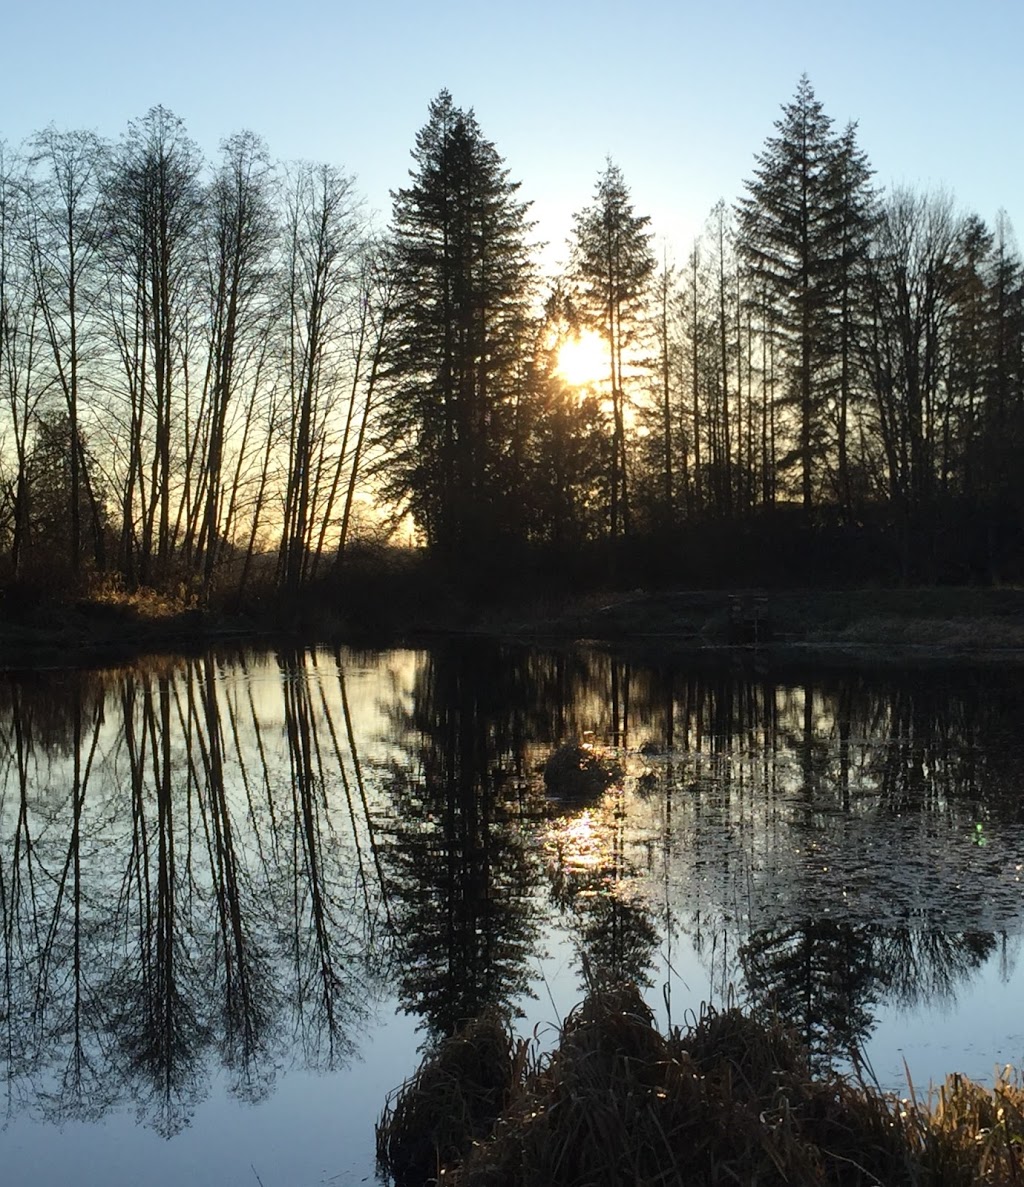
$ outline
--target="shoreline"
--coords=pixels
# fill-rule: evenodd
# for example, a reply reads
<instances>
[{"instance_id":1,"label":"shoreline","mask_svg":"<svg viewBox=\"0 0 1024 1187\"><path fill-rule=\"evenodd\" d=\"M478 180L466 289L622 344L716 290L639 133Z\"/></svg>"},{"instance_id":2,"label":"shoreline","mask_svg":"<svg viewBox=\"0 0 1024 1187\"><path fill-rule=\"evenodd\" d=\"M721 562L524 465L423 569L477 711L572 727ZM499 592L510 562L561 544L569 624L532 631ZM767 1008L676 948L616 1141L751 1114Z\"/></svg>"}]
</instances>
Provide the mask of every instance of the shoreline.
<instances>
[{"instance_id":1,"label":"shoreline","mask_svg":"<svg viewBox=\"0 0 1024 1187\"><path fill-rule=\"evenodd\" d=\"M714 663L730 660L770 666L816 665L852 667L963 665L983 666L1024 664L1024 590L1006 588L930 587L924 589L739 591L731 590L609 593L518 601L475 609L456 604L403 621L384 612L375 623L309 609L284 622L271 613L253 617L201 610L127 603L82 602L57 609L41 621L0 625L0 670L42 668L115 666L149 654L192 654L217 646L367 646L378 648L429 645L440 640L483 638L505 643L556 647L585 644L642 656L646 654Z\"/></svg>"}]
</instances>

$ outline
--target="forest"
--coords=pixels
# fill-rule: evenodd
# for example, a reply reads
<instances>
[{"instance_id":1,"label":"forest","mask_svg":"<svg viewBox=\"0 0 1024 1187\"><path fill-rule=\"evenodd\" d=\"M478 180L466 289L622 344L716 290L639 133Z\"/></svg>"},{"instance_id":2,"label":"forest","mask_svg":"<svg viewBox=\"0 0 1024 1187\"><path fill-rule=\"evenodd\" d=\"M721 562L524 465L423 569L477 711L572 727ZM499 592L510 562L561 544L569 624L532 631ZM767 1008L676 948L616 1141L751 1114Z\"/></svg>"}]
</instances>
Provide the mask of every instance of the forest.
<instances>
[{"instance_id":1,"label":"forest","mask_svg":"<svg viewBox=\"0 0 1024 1187\"><path fill-rule=\"evenodd\" d=\"M342 584L374 558L407 551L451 576L538 573L579 585L990 582L1020 579L1024 560L1024 268L1008 220L961 211L950 194L879 186L855 124L837 129L805 75L752 160L742 194L715 205L691 250L676 261L661 252L620 168L608 159L579 205L562 275L545 274L529 201L474 116L443 90L430 104L386 228L372 224L351 175L328 163L278 163L256 133L234 133L209 162L172 112L156 106L112 143L91 132L46 129L16 148L0 143L0 587L79 596L101 588L167 590L195 605L220 605L256 591L280 597Z\"/></svg>"}]
</instances>

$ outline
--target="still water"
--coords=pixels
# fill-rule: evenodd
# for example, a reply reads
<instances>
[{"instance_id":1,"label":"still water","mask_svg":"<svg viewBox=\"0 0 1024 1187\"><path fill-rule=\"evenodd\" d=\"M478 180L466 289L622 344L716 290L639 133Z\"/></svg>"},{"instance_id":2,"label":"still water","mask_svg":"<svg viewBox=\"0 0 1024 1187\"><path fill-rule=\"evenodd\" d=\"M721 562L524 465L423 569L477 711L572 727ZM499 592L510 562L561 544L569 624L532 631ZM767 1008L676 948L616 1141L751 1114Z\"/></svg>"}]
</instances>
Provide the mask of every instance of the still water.
<instances>
[{"instance_id":1,"label":"still water","mask_svg":"<svg viewBox=\"0 0 1024 1187\"><path fill-rule=\"evenodd\" d=\"M1024 1064L1024 794L1024 688L1015 673L831 674L632 662L582 648L551 653L474 643L428 651L297 650L152 660L109 671L41 671L0 675L0 1157L4 1185L306 1187L373 1182L373 1124L388 1091L413 1071L426 1045L490 1002L504 1003L543 1038L577 1001L587 980L626 975L640 982L663 1023L684 1023L706 1000L771 1006L803 1034L819 1063L860 1056L887 1088L905 1084L904 1060L918 1088L955 1070L988 1079L997 1063ZM560 745L582 741L616 774L605 787L557 798L545 783L544 766Z\"/></svg>"}]
</instances>

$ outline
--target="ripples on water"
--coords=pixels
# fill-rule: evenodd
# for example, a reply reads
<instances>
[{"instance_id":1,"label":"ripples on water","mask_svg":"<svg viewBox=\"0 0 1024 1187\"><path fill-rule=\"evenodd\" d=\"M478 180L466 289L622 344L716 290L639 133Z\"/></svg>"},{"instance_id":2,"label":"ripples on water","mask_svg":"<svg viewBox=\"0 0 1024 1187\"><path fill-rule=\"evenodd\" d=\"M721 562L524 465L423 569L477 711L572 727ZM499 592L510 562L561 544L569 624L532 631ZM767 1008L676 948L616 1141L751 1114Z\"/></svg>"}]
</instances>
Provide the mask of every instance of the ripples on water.
<instances>
[{"instance_id":1,"label":"ripples on water","mask_svg":"<svg viewBox=\"0 0 1024 1187\"><path fill-rule=\"evenodd\" d=\"M646 986L664 1021L677 1021L708 997L771 1007L801 1031L819 1061L866 1054L884 1082L898 1079L901 1056L919 1053L918 1082L956 1069L986 1076L996 1061L1024 1062L1018 959L1024 902L1023 693L1012 673L771 677L741 669L637 665L583 649L554 654L474 644L428 652L300 651L156 660L113 671L8 674L0 684L0 1072L6 1115L0 1154L26 1184L136 1181L286 1184L358 1182L371 1171L372 1122L387 1090L414 1068L421 1047L493 1001L519 1011L524 1028L559 1017L590 980L628 976ZM576 800L547 796L542 769L555 748L577 738L617 767L618 778Z\"/></svg>"}]
</instances>

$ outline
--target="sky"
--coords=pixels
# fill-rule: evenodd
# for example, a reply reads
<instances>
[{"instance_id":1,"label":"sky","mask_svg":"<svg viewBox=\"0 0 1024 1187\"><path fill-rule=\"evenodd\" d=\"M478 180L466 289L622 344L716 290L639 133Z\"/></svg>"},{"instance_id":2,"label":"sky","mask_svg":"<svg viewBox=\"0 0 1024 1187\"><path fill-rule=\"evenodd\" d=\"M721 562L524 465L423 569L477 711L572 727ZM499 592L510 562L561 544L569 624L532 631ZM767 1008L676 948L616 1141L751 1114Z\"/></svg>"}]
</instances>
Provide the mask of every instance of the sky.
<instances>
[{"instance_id":1,"label":"sky","mask_svg":"<svg viewBox=\"0 0 1024 1187\"><path fill-rule=\"evenodd\" d=\"M1024 0L698 0L519 0L505 5L469 0L291 0L287 5L259 0L183 0L175 6L107 0L41 0L6 6L0 77L0 138L15 146L44 126L92 129L113 140L156 103L171 109L210 158L226 136L247 127L264 137L274 158L328 162L354 175L368 209L386 224L392 190L407 183L411 148L433 97L447 87L459 107L474 108L483 134L493 141L532 208L549 266L566 258L573 213L587 206L607 157L622 168L638 214L649 215L661 250L682 260L717 199L736 201L779 114L805 72L837 129L854 119L879 185L946 189L961 207L991 221L1002 208L1024 238Z\"/></svg>"}]
</instances>

